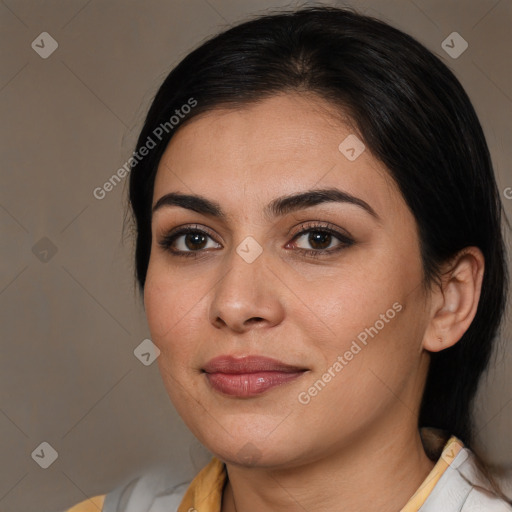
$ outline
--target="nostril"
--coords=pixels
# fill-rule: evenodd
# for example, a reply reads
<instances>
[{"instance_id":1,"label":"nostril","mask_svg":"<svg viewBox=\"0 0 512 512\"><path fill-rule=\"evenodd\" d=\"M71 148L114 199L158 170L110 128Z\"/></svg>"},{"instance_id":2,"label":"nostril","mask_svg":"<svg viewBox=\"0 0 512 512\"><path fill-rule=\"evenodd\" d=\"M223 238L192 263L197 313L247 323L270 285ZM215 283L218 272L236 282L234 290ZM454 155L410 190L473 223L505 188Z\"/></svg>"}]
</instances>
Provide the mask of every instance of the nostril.
<instances>
[{"instance_id":1,"label":"nostril","mask_svg":"<svg viewBox=\"0 0 512 512\"><path fill-rule=\"evenodd\" d=\"M245 323L257 323L264 320L260 317L253 317L246 321Z\"/></svg>"}]
</instances>

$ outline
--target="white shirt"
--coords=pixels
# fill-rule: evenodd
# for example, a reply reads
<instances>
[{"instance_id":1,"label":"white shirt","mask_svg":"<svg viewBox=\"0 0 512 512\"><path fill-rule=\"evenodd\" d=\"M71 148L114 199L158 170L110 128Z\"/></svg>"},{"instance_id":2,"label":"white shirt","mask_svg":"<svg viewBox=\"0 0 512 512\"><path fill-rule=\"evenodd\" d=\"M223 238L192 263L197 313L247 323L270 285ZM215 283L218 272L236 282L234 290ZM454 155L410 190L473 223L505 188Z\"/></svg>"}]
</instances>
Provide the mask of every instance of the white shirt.
<instances>
[{"instance_id":1,"label":"white shirt","mask_svg":"<svg viewBox=\"0 0 512 512\"><path fill-rule=\"evenodd\" d=\"M418 512L512 512L512 506L493 494L490 485L482 476L476 466L474 456L469 449L463 448L452 461L439 480ZM176 512L191 481L180 483L175 481L170 483L169 474L161 467L157 472L149 472L115 489L106 496L102 512Z\"/></svg>"}]
</instances>

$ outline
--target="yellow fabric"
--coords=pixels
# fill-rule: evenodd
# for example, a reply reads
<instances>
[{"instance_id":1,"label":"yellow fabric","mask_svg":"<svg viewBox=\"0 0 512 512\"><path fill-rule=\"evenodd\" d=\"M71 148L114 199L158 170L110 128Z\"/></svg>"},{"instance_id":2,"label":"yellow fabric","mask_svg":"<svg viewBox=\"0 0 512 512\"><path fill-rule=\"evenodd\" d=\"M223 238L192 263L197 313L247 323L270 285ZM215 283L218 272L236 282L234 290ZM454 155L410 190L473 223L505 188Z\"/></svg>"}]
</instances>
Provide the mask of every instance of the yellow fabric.
<instances>
[{"instance_id":1,"label":"yellow fabric","mask_svg":"<svg viewBox=\"0 0 512 512\"><path fill-rule=\"evenodd\" d=\"M224 463L215 457L213 457L209 464L203 468L193 480L187 490L179 507L177 512L189 512L191 509L203 512L220 512L221 508L222 496L223 489L227 476L227 474Z\"/></svg>"},{"instance_id":2,"label":"yellow fabric","mask_svg":"<svg viewBox=\"0 0 512 512\"><path fill-rule=\"evenodd\" d=\"M77 504L68 510L68 512L101 512L106 495L99 495L86 500L81 502Z\"/></svg>"},{"instance_id":3,"label":"yellow fabric","mask_svg":"<svg viewBox=\"0 0 512 512\"><path fill-rule=\"evenodd\" d=\"M192 510L198 510L202 512L221 512L222 493L227 476L225 465L214 456L209 464L203 468L193 480L185 493L177 512L188 512ZM417 512L424 503L442 475L462 448L463 444L453 435L445 445L441 455L436 464L419 488L400 512Z\"/></svg>"}]
</instances>

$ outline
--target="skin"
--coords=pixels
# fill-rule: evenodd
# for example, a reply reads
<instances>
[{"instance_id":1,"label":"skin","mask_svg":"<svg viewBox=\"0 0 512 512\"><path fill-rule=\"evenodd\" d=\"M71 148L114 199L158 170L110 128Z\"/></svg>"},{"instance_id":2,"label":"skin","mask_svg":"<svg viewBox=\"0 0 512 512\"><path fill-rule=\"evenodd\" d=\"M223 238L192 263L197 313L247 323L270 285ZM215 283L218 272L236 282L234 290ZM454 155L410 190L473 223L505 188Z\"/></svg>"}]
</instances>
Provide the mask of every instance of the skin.
<instances>
[{"instance_id":1,"label":"skin","mask_svg":"<svg viewBox=\"0 0 512 512\"><path fill-rule=\"evenodd\" d=\"M468 328L476 312L485 262L478 248L468 248L447 264L440 285L425 289L416 221L385 167L366 149L355 161L349 161L337 148L354 129L321 99L306 93L278 94L257 104L234 110L216 110L192 119L177 131L161 159L155 182L153 205L168 192L200 195L218 203L228 216L223 220L173 205L156 209L152 221L153 240L144 295L145 307L152 339L161 351L158 362L165 387L178 412L194 434L214 454L227 464L228 482L223 492L222 512L339 511L342 502L344 512L365 510L400 511L434 467L423 448L416 424L429 362L429 352L442 350L456 343ZM252 398L228 397L211 388L201 368L213 357L225 354L266 356L309 369L299 378ZM327 202L271 219L264 215L265 205L280 196L333 186L367 202L379 219L355 204ZM374 324L397 302L403 307L307 405L299 402L298 394L307 390L350 348L357 335ZM319 250L305 233L294 239L305 221L323 225L328 222L340 233L349 233L354 243L337 252L315 258L300 253L300 249ZM198 258L178 257L157 243L170 229L191 224L210 232ZM262 247L262 253L250 264L235 251L248 235ZM173 244L176 249L194 251L183 235ZM334 236L319 248L341 244Z\"/></svg>"}]
</instances>

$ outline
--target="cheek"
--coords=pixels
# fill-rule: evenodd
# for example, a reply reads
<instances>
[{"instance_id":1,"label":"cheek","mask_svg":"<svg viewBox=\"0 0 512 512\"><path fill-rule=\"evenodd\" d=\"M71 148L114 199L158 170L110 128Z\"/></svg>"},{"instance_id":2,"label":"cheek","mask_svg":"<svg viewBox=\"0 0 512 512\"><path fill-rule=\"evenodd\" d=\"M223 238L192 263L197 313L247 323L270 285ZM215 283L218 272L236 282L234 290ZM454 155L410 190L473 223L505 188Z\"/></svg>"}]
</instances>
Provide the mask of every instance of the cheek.
<instances>
[{"instance_id":1,"label":"cheek","mask_svg":"<svg viewBox=\"0 0 512 512\"><path fill-rule=\"evenodd\" d=\"M144 292L144 304L146 316L153 341L162 351L163 347L162 340L172 329L173 315L169 313L174 311L176 301L166 284L164 279L159 279L155 277L155 273L149 270L147 276Z\"/></svg>"},{"instance_id":2,"label":"cheek","mask_svg":"<svg viewBox=\"0 0 512 512\"><path fill-rule=\"evenodd\" d=\"M188 346L181 337L180 329L186 323L187 307L188 302L186 290L179 289L172 285L168 278L155 278L155 272L148 272L144 293L144 303L146 316L152 340L161 352L158 362L161 368L166 367L169 371L172 365L176 365L184 355L180 353Z\"/></svg>"},{"instance_id":3,"label":"cheek","mask_svg":"<svg viewBox=\"0 0 512 512\"><path fill-rule=\"evenodd\" d=\"M199 363L198 356L204 349L204 343L208 343L208 290L214 286L215 280L205 275L200 275L193 272L180 272L172 271L164 261L155 261L149 265L144 294L144 303L146 316L153 343L162 351L158 361L162 373L168 374L168 379L191 380L187 372L190 368Z\"/></svg>"},{"instance_id":4,"label":"cheek","mask_svg":"<svg viewBox=\"0 0 512 512\"><path fill-rule=\"evenodd\" d=\"M153 342L162 350L166 348L166 340L173 337L182 329L187 326L193 326L189 317L193 316L199 308L202 295L201 290L189 277L180 276L173 272L160 259L153 262L150 260L144 292L144 307L150 331L154 338Z\"/></svg>"},{"instance_id":5,"label":"cheek","mask_svg":"<svg viewBox=\"0 0 512 512\"><path fill-rule=\"evenodd\" d=\"M188 378L184 373L189 366L197 348L194 344L190 343L190 338L193 334L193 326L198 321L192 317L197 316L200 306L193 292L187 291L186 287L176 286L176 280L155 271L155 267L149 267L144 292L144 299L145 311L152 341L159 349L161 353L157 360L158 366L168 393L173 403L186 403L189 398L191 389L187 390L184 384Z\"/></svg>"},{"instance_id":6,"label":"cheek","mask_svg":"<svg viewBox=\"0 0 512 512\"><path fill-rule=\"evenodd\" d=\"M404 279L382 270L386 263L379 265L369 258L366 264L359 263L338 269L329 275L302 282L296 294L308 298L301 303L297 302L298 309L293 316L300 323L304 332L310 333L310 340L318 339L318 334L322 332L322 339L318 341L323 347L338 351L344 350L346 345L361 332L379 322L378 327L382 327L381 323L395 316L396 311L392 309L393 304L404 296ZM390 309L388 316L383 319L379 316L385 314Z\"/></svg>"},{"instance_id":7,"label":"cheek","mask_svg":"<svg viewBox=\"0 0 512 512\"><path fill-rule=\"evenodd\" d=\"M418 357L421 333L421 265L412 264L412 259L405 261L410 255L381 251L376 248L374 252L365 252L365 259L354 256L357 263L346 266L351 269L344 273L342 268L325 279L303 281L299 293L309 298L292 314L317 355L315 373L312 377L312 383L331 369L325 379L334 384L327 384L333 394L327 393L323 396L339 403L347 400L355 403L363 397L380 396L389 392L379 380L380 376L392 389L399 387L414 365L414 358Z\"/></svg>"},{"instance_id":8,"label":"cheek","mask_svg":"<svg viewBox=\"0 0 512 512\"><path fill-rule=\"evenodd\" d=\"M381 307L359 314L358 321L345 321L341 318L337 326L338 338L319 348L323 362L300 389L301 394L298 398L305 423L309 417L313 421L328 425L333 436L359 430L391 410L399 410L405 407L413 408L415 392L413 375L417 366L419 354L414 338L418 338L414 320L414 306L408 299L402 299L389 304L385 298L381 298ZM324 426L321 431L326 433Z\"/></svg>"}]
</instances>

